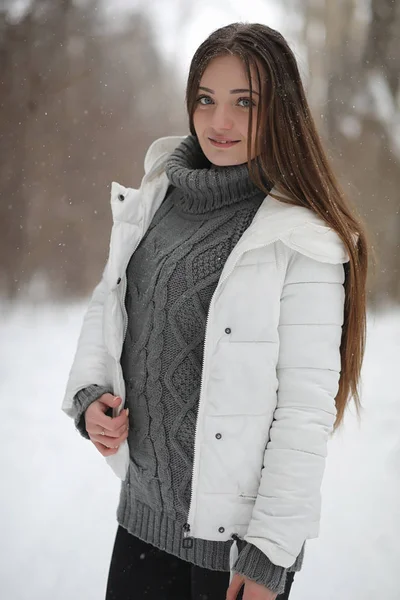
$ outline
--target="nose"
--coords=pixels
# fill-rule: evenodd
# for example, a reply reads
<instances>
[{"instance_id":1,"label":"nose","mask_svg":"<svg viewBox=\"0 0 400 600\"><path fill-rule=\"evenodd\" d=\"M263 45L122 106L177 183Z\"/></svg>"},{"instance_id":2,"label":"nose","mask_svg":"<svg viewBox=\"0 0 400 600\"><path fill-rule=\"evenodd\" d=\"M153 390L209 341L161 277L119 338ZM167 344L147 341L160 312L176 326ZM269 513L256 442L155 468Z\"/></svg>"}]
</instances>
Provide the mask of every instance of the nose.
<instances>
[{"instance_id":1,"label":"nose","mask_svg":"<svg viewBox=\"0 0 400 600\"><path fill-rule=\"evenodd\" d=\"M230 114L229 108L228 108L221 105L216 107L213 113L212 125L216 132L217 131L228 130L232 129L233 124L233 120Z\"/></svg>"}]
</instances>

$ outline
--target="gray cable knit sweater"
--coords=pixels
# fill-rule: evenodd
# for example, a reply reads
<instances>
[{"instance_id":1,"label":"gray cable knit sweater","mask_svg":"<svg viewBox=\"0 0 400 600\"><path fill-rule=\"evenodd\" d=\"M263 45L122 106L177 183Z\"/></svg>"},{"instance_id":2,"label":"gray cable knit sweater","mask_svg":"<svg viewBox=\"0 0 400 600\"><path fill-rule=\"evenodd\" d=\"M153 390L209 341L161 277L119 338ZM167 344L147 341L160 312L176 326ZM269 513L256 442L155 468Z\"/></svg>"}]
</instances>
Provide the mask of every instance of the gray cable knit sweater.
<instances>
[{"instance_id":1,"label":"gray cable knit sweater","mask_svg":"<svg viewBox=\"0 0 400 600\"><path fill-rule=\"evenodd\" d=\"M250 180L247 165L217 167L209 163L194 136L188 136L169 158L166 171L171 184L165 198L129 263L127 270L127 290L125 302L128 316L128 326L121 359L126 387L126 401L130 411L130 429L129 433L130 465L127 479L122 484L117 516L118 522L132 534L161 549L200 566L229 572L229 554L231 542L218 542L194 539L191 549L182 546L183 532L189 509L195 429L200 387L206 317L210 301L226 259L252 220L265 195ZM301 569L304 549L290 570L275 565L253 545L239 541L239 556L234 567L236 571L279 593L283 593L287 571ZM81 433L87 437L84 425L84 410L107 389L93 384L81 391L74 398L80 411L76 423Z\"/></svg>"}]
</instances>

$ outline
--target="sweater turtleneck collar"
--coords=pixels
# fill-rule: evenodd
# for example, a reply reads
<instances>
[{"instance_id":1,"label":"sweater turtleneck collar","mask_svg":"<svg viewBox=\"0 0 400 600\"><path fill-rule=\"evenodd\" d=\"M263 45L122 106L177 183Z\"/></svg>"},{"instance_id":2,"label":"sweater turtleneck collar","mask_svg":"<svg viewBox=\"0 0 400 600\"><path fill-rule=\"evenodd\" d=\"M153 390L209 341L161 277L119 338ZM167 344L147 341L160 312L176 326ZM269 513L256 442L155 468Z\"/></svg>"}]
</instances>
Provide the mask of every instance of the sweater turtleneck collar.
<instances>
[{"instance_id":1,"label":"sweater turtleneck collar","mask_svg":"<svg viewBox=\"0 0 400 600\"><path fill-rule=\"evenodd\" d=\"M169 156L166 166L166 174L171 184L183 192L179 200L179 206L185 212L201 214L250 198L258 194L263 193L250 179L247 163L230 166L216 166L209 162L203 152L196 136L188 135Z\"/></svg>"}]
</instances>

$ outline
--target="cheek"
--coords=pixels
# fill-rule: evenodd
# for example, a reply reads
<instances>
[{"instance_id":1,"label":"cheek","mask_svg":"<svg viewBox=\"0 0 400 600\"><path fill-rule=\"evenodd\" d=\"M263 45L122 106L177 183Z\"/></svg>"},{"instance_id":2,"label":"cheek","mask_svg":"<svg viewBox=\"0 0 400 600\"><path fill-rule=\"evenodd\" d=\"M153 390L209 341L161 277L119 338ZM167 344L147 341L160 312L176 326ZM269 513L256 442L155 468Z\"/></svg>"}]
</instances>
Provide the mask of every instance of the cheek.
<instances>
[{"instance_id":1,"label":"cheek","mask_svg":"<svg viewBox=\"0 0 400 600\"><path fill-rule=\"evenodd\" d=\"M257 115L254 115L253 113L253 121L251 127L251 139L253 146L255 143L255 142L257 131ZM248 122L246 125L246 139L248 136Z\"/></svg>"},{"instance_id":2,"label":"cheek","mask_svg":"<svg viewBox=\"0 0 400 600\"><path fill-rule=\"evenodd\" d=\"M195 132L198 137L201 132L203 128L203 126L199 117L198 113L195 112L193 115L193 124Z\"/></svg>"},{"instance_id":3,"label":"cheek","mask_svg":"<svg viewBox=\"0 0 400 600\"><path fill-rule=\"evenodd\" d=\"M201 112L203 111L197 109L197 110L194 111L193 116L193 122L195 126L201 126L201 124L205 122L204 115L205 117L204 112Z\"/></svg>"},{"instance_id":4,"label":"cheek","mask_svg":"<svg viewBox=\"0 0 400 600\"><path fill-rule=\"evenodd\" d=\"M247 138L248 136L249 114L247 114L242 116L237 120L237 124L243 136ZM256 133L257 127L257 117L256 113L253 113L252 128L252 138L254 139Z\"/></svg>"}]
</instances>

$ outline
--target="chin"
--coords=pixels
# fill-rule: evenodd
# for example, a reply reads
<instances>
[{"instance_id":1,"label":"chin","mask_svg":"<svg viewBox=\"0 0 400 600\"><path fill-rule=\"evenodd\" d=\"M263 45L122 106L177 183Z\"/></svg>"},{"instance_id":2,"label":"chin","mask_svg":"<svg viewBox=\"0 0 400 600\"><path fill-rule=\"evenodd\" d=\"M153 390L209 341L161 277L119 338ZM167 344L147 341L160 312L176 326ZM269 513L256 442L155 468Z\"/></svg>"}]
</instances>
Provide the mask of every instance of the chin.
<instances>
[{"instance_id":1,"label":"chin","mask_svg":"<svg viewBox=\"0 0 400 600\"><path fill-rule=\"evenodd\" d=\"M205 152L203 148L204 154L209 161L216 166L234 166L248 162L246 158L242 156L235 156L234 154L230 154L229 151L218 151L214 152L210 151Z\"/></svg>"},{"instance_id":2,"label":"chin","mask_svg":"<svg viewBox=\"0 0 400 600\"><path fill-rule=\"evenodd\" d=\"M206 157L213 165L218 166L232 166L242 164L247 162L247 158L242 156L238 153L231 152L230 149L223 150L215 149L208 141L208 139L204 140L205 139L198 136L198 139L203 152Z\"/></svg>"},{"instance_id":3,"label":"chin","mask_svg":"<svg viewBox=\"0 0 400 600\"><path fill-rule=\"evenodd\" d=\"M209 161L213 164L217 166L236 166L247 162L247 159L242 157L236 157L227 155L223 156L219 153L212 154L208 153L207 157Z\"/></svg>"}]
</instances>

